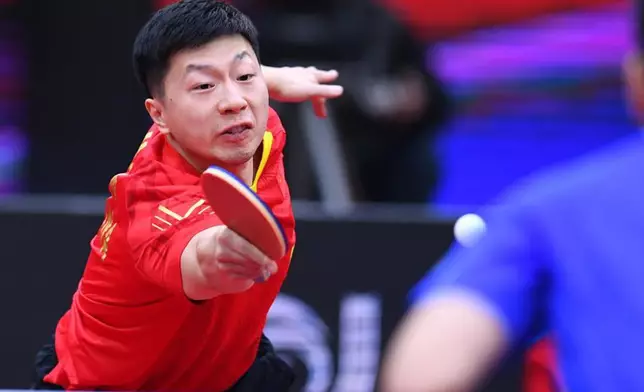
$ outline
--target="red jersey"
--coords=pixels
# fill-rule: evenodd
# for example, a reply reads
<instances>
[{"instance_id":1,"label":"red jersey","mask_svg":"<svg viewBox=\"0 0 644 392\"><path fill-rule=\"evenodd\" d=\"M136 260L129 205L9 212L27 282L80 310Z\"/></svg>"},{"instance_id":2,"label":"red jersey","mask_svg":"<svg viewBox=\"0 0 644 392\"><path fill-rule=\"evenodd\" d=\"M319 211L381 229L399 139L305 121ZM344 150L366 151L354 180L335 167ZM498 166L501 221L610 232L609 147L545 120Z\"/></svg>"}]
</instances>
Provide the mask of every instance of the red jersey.
<instances>
[{"instance_id":1,"label":"red jersey","mask_svg":"<svg viewBox=\"0 0 644 392\"><path fill-rule=\"evenodd\" d=\"M555 392L559 390L557 386L557 378L555 368L555 354L553 344L551 339L546 338L537 342L528 352L526 358L524 388L524 392Z\"/></svg>"},{"instance_id":2,"label":"red jersey","mask_svg":"<svg viewBox=\"0 0 644 392\"><path fill-rule=\"evenodd\" d=\"M69 310L58 323L55 335L55 345L59 363L44 380L70 390L117 390L192 391L199 390L222 391L232 386L248 369L254 360L268 311L275 299L286 276L295 239L294 220L288 187L285 180L282 153L286 136L277 114L271 110L263 142L263 155L252 187L275 214L283 226L291 248L285 257L278 261L279 271L267 281L239 294L224 295L199 303L191 302L183 293L180 269L181 254L192 237L200 231L221 223L205 201L200 185L200 174L183 159L168 143L155 126L148 132L128 171L114 177L110 183L111 196L107 200L104 222L91 242L91 250L84 273Z\"/></svg>"}]
</instances>

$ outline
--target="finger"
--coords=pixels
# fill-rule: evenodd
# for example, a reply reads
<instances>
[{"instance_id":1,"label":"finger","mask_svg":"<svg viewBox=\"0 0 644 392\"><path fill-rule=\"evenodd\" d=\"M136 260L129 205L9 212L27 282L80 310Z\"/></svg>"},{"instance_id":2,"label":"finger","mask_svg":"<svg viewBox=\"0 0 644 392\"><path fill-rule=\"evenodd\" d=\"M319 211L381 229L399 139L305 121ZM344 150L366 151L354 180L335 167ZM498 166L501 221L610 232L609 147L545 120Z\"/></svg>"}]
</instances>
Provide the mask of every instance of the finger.
<instances>
[{"instance_id":1,"label":"finger","mask_svg":"<svg viewBox=\"0 0 644 392\"><path fill-rule=\"evenodd\" d=\"M237 254L243 260L251 261L261 266L268 266L272 261L256 247L245 239L234 232L228 229L222 236L221 240L229 250Z\"/></svg>"},{"instance_id":2,"label":"finger","mask_svg":"<svg viewBox=\"0 0 644 392\"><path fill-rule=\"evenodd\" d=\"M267 270L263 270L260 276L257 277L253 280L258 283L262 283L268 280L272 274L271 273L266 271Z\"/></svg>"},{"instance_id":3,"label":"finger","mask_svg":"<svg viewBox=\"0 0 644 392\"><path fill-rule=\"evenodd\" d=\"M260 266L255 263L250 263L238 255L223 255L218 261L222 270L230 271L234 271L239 273L243 273L251 275L256 275L261 273L264 267Z\"/></svg>"},{"instance_id":4,"label":"finger","mask_svg":"<svg viewBox=\"0 0 644 392\"><path fill-rule=\"evenodd\" d=\"M258 249L242 237L231 231L226 238L223 239L224 243L231 242L222 249L223 253L220 255L219 259L224 262L241 266L249 269L249 273L253 273L264 278L253 280L262 282L278 271L278 266L276 262L271 260Z\"/></svg>"},{"instance_id":5,"label":"finger","mask_svg":"<svg viewBox=\"0 0 644 392\"><path fill-rule=\"evenodd\" d=\"M231 272L227 274L232 279L241 281L245 281L249 282L249 288L253 284L257 282L263 282L259 279L256 279L248 277L244 275L237 274L232 272Z\"/></svg>"},{"instance_id":6,"label":"finger","mask_svg":"<svg viewBox=\"0 0 644 392\"><path fill-rule=\"evenodd\" d=\"M249 273L256 273L265 272L271 275L278 271L278 267L277 263L271 260L266 264L260 264L232 250L229 250L219 256L219 262L249 271Z\"/></svg>"},{"instance_id":7,"label":"finger","mask_svg":"<svg viewBox=\"0 0 644 392\"><path fill-rule=\"evenodd\" d=\"M310 90L311 90L309 95L312 96L326 98L337 98L343 94L343 87L339 85L332 85L320 84L311 86Z\"/></svg>"},{"instance_id":8,"label":"finger","mask_svg":"<svg viewBox=\"0 0 644 392\"><path fill-rule=\"evenodd\" d=\"M226 271L225 273L229 276L234 279L241 280L248 280L252 281L256 283L262 283L268 280L272 275L271 273L266 271L265 269L261 269L260 271L255 273L245 272Z\"/></svg>"},{"instance_id":9,"label":"finger","mask_svg":"<svg viewBox=\"0 0 644 392\"><path fill-rule=\"evenodd\" d=\"M316 79L319 83L329 83L335 81L339 76L339 75L338 71L334 70L322 70L314 69L313 73Z\"/></svg>"},{"instance_id":10,"label":"finger","mask_svg":"<svg viewBox=\"0 0 644 392\"><path fill-rule=\"evenodd\" d=\"M262 278L267 274L265 270L259 267L254 266L250 269L248 264L244 265L222 261L220 264L220 269L227 274L235 278L241 278L249 280L256 280Z\"/></svg>"},{"instance_id":11,"label":"finger","mask_svg":"<svg viewBox=\"0 0 644 392\"><path fill-rule=\"evenodd\" d=\"M225 275L230 279L239 280L254 281L257 276L262 274L257 273L253 274L245 271L240 270L229 264L225 263L218 263L219 272Z\"/></svg>"},{"instance_id":12,"label":"finger","mask_svg":"<svg viewBox=\"0 0 644 392\"><path fill-rule=\"evenodd\" d=\"M232 249L226 249L218 258L218 262L232 266L234 265L250 274L271 276L278 271L278 266L276 262L269 260L268 264L260 264L254 261Z\"/></svg>"},{"instance_id":13,"label":"finger","mask_svg":"<svg viewBox=\"0 0 644 392\"><path fill-rule=\"evenodd\" d=\"M324 98L319 97L315 97L311 100L313 107L316 116L320 118L326 118L327 116L326 103L326 99Z\"/></svg>"},{"instance_id":14,"label":"finger","mask_svg":"<svg viewBox=\"0 0 644 392\"><path fill-rule=\"evenodd\" d=\"M277 270L277 265L274 264L273 268L265 268L259 267L254 264L252 264L250 269L248 264L242 265L232 263L220 262L220 269L235 279L246 279L261 283L267 281Z\"/></svg>"}]
</instances>

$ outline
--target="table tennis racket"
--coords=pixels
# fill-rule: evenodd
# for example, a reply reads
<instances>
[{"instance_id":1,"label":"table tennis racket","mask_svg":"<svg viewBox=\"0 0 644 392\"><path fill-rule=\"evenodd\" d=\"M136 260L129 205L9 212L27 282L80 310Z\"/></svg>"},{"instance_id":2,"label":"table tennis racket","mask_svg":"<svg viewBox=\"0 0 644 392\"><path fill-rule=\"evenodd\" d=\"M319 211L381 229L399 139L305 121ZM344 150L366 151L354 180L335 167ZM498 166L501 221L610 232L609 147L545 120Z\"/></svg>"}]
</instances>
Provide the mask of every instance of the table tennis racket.
<instances>
[{"instance_id":1,"label":"table tennis racket","mask_svg":"<svg viewBox=\"0 0 644 392\"><path fill-rule=\"evenodd\" d=\"M272 260L277 261L285 255L288 247L288 242L282 226L271 210L259 197L256 193L235 175L222 168L215 166L211 166L201 175L201 184L207 201L215 213L226 226L255 246Z\"/></svg>"}]
</instances>

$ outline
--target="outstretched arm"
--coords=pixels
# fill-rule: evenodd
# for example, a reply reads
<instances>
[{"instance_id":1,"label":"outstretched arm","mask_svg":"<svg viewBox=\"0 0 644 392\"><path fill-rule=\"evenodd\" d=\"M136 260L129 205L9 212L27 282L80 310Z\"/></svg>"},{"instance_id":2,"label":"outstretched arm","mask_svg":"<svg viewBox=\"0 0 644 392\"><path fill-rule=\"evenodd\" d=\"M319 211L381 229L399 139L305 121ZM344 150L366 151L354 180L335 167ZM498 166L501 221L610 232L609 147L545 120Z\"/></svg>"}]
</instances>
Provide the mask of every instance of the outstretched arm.
<instances>
[{"instance_id":1,"label":"outstretched arm","mask_svg":"<svg viewBox=\"0 0 644 392\"><path fill-rule=\"evenodd\" d=\"M332 84L327 84L335 81L338 77L338 72L334 70L320 70L314 67L271 67L263 65L262 68L268 87L271 98L283 102L302 102L307 100L311 100L317 117L326 117L327 113L325 104L327 99L337 98L343 94L343 86Z\"/></svg>"},{"instance_id":2,"label":"outstretched arm","mask_svg":"<svg viewBox=\"0 0 644 392\"><path fill-rule=\"evenodd\" d=\"M407 316L393 337L384 363L382 392L468 392L476 389L505 351L508 343L503 326L486 303L470 293L454 291L416 306Z\"/></svg>"}]
</instances>

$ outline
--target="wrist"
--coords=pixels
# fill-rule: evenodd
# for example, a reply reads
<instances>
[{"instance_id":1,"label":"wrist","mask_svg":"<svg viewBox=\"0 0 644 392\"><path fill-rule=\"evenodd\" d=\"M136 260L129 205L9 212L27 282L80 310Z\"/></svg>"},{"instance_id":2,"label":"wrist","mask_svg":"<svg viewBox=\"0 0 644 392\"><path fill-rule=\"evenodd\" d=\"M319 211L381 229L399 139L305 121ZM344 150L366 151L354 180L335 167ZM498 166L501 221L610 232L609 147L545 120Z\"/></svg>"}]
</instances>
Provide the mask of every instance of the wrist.
<instances>
[{"instance_id":1,"label":"wrist","mask_svg":"<svg viewBox=\"0 0 644 392\"><path fill-rule=\"evenodd\" d=\"M213 298L222 294L219 289L218 284L219 281L218 276L219 272L216 266L217 261L216 256L217 245L216 238L218 230L214 228L216 230L211 230L198 238L195 247L195 270L194 275L199 284L195 286L200 288L191 299L201 300Z\"/></svg>"},{"instance_id":2,"label":"wrist","mask_svg":"<svg viewBox=\"0 0 644 392\"><path fill-rule=\"evenodd\" d=\"M264 79L268 88L269 94L272 98L277 92L276 74L279 68L262 65L261 69L264 76Z\"/></svg>"}]
</instances>

